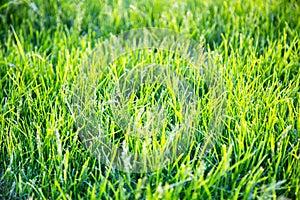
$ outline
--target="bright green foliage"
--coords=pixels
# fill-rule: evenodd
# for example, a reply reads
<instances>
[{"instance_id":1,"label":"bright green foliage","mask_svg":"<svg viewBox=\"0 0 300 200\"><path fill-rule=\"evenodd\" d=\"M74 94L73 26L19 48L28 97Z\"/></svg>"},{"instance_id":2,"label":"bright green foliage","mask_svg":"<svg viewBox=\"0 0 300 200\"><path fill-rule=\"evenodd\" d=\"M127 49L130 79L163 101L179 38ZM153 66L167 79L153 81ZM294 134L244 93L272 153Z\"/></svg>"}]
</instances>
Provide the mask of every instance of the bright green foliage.
<instances>
[{"instance_id":1,"label":"bright green foliage","mask_svg":"<svg viewBox=\"0 0 300 200\"><path fill-rule=\"evenodd\" d=\"M0 3L0 192L0 199L18 198L67 199L96 199L100 198L109 199L139 198L156 199L253 199L300 198L300 19L300 6L297 0L263 0L246 1L236 0L227 2L220 0L215 1L187 0L179 2L172 0L131 0L71 1L13 0ZM102 164L88 151L80 141L68 103L72 101L72 88L78 79L78 73L83 62L95 46L110 36L131 29L145 27L156 27L169 28L203 44L206 52L213 56L213 65L222 71L227 104L223 121L224 126L210 151L199 159L197 149L158 171L139 174L122 172ZM209 115L209 105L205 104L199 115ZM115 62L122 67L123 58ZM207 125L208 121L203 120L203 130ZM166 99L165 106L169 105Z\"/></svg>"}]
</instances>

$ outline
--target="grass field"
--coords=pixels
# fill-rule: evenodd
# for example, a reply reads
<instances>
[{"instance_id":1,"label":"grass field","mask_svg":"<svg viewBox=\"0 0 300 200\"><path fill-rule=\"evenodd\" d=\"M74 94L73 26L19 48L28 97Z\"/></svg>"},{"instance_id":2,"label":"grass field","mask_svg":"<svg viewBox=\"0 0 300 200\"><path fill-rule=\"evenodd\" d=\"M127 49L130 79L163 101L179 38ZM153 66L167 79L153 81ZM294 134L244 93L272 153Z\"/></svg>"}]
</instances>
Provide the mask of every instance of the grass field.
<instances>
[{"instance_id":1,"label":"grass field","mask_svg":"<svg viewBox=\"0 0 300 200\"><path fill-rule=\"evenodd\" d=\"M173 1L122 0L80 1L2 0L0 6L0 199L180 199L300 199L300 4L295 0L258 0L250 1L234 0L226 3L220 0L211 1L195 0ZM112 36L134 29L154 27L172 30L202 45L207 66L210 70L205 77L218 74L213 84L208 83L211 79L202 79L178 53L170 56L170 52L156 50L139 50L123 54L107 66L103 66L102 58L95 57L92 66L100 69L90 78L97 87L98 110L91 114L101 127L102 134L107 135L111 143L128 151L150 153L153 149L162 149L171 132L182 124L186 116L192 118L195 129L184 131L195 137L188 144L187 150L168 163L154 170L137 172L121 170L114 165L101 162L93 152L89 151L80 136L92 122L78 124L72 109L74 94L82 84L82 72L97 47ZM143 86L129 86L136 90L129 96L122 96L127 102L125 107L109 105L103 110L101 106L110 100L115 84L130 80L133 76L122 79L127 71L137 66L148 66L153 62L168 68L168 72L182 76L187 84L191 84L195 92L192 103L175 96L181 91L171 88L172 84L167 83L163 86L158 82L146 78ZM145 132L149 121L154 124L151 148L146 139L132 138L129 124L133 124ZM146 111L148 104L163 106L166 110L163 114L157 113L149 117ZM218 123L208 149L202 148L208 142L211 125L217 118ZM213 113L213 108L218 107L220 96L224 100L221 113ZM193 112L184 112L186 105L197 105ZM80 93L88 104L87 93ZM164 74L151 68L150 73ZM130 147L123 147L127 141ZM222 88L217 93L215 88Z\"/></svg>"}]
</instances>

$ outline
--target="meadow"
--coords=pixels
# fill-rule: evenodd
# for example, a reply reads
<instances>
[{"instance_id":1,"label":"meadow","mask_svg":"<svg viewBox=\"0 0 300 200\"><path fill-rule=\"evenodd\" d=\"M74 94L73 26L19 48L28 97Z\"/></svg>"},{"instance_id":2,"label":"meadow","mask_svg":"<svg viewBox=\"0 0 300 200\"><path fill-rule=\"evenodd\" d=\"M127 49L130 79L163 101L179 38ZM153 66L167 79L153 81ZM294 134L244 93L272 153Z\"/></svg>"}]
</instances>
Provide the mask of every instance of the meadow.
<instances>
[{"instance_id":1,"label":"meadow","mask_svg":"<svg viewBox=\"0 0 300 200\"><path fill-rule=\"evenodd\" d=\"M300 199L300 3L296 0L211 1L199 0L155 0L151 1L143 0L69 0L48 1L36 0L1 0L0 6L0 199ZM181 35L186 42L178 42L179 48L172 52L155 48L120 52L110 63L102 56L100 47L112 38L122 35L129 43L133 37L138 37L144 28L156 28L156 37L168 30L177 35L165 34L167 40ZM95 132L107 136L104 146L115 150L103 151L100 158L86 138ZM200 46L201 55L196 54L201 61L197 69L178 49L194 49L189 40ZM141 155L147 166L141 165L137 171L131 168L138 158L129 161L124 153L129 151ZM168 150L163 149L174 131L181 134ZM131 165L114 163L110 160L121 157ZM152 154L155 149L169 153L167 157ZM75 116L78 109L86 115ZM150 132L150 136L140 135Z\"/></svg>"}]
</instances>

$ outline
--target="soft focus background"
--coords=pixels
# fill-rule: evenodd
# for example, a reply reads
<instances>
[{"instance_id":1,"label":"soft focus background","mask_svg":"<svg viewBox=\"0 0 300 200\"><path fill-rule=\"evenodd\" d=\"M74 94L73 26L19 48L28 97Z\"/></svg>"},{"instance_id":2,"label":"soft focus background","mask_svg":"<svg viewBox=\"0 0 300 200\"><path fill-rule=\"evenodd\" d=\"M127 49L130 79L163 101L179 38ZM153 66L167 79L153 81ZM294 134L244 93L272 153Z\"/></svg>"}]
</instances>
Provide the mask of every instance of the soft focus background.
<instances>
[{"instance_id":1,"label":"soft focus background","mask_svg":"<svg viewBox=\"0 0 300 200\"><path fill-rule=\"evenodd\" d=\"M211 1L193 0L179 1L155 0L69 1L15 0L9 1L1 0L0 5L0 194L0 199L20 198L63 199L93 199L97 198L110 199L139 198L154 199L277 199L295 199L300 198L300 78L300 47L299 43L300 25L300 3L295 0L263 0L246 1L236 0L225 2L219 0ZM192 155L152 173L136 174L124 173L100 164L85 148L79 140L67 103L70 98L69 92L77 78L78 71L83 60L97 44L110 36L131 29L144 27L157 27L168 28L182 33L190 38L203 43L205 50L216 54L215 63L224 69L227 98L226 116L224 118L224 129L210 154L200 160Z\"/></svg>"}]
</instances>

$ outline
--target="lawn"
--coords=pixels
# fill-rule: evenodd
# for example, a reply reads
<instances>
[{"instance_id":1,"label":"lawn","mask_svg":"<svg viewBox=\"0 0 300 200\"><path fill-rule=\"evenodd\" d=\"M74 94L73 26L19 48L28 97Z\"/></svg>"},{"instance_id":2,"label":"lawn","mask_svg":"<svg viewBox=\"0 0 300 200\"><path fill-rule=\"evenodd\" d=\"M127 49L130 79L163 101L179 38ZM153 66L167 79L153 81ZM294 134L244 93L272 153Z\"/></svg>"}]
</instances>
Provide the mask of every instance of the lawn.
<instances>
[{"instance_id":1,"label":"lawn","mask_svg":"<svg viewBox=\"0 0 300 200\"><path fill-rule=\"evenodd\" d=\"M0 199L232 199L300 199L300 4L295 0L214 1L194 0L99 0L82 1L76 0L43 1L39 0L1 0L0 6Z\"/></svg>"}]
</instances>

